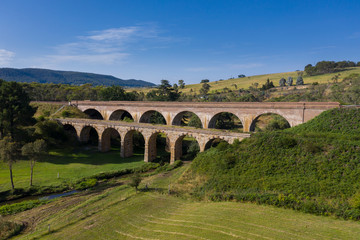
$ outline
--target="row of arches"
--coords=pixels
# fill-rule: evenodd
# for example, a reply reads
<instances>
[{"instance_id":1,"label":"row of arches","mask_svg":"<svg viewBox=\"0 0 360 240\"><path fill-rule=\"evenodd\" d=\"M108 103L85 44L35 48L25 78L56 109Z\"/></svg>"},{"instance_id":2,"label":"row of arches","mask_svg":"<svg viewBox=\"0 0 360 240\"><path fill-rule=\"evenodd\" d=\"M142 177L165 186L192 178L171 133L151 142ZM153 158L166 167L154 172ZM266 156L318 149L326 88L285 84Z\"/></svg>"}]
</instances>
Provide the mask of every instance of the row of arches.
<instances>
[{"instance_id":1,"label":"row of arches","mask_svg":"<svg viewBox=\"0 0 360 240\"><path fill-rule=\"evenodd\" d=\"M204 146L201 145L196 137L184 134L179 136L175 139L170 140L166 133L160 132L154 132L150 135L145 134L140 130L129 130L125 133L121 134L115 128L109 127L99 132L94 126L84 126L77 130L72 124L64 124L63 126L68 135L79 140L84 144L95 147L104 152L120 149L120 155L123 157L130 157L134 155L134 153L140 154L144 154L144 161L153 161L156 159L166 162L172 162L179 159L184 160L192 160L199 151L203 151L216 145L225 140L218 138L212 138L207 141Z\"/></svg>"},{"instance_id":2,"label":"row of arches","mask_svg":"<svg viewBox=\"0 0 360 240\"><path fill-rule=\"evenodd\" d=\"M256 117L252 122L249 129L252 132L275 128L280 129L289 128L290 124L285 118L280 115L273 113L265 113ZM221 112L214 115L210 120L208 124L208 128L212 128L244 132L244 127L242 121L234 114L230 112ZM177 114L173 119L171 125L180 126L186 126L199 128L203 128L203 124L200 118L194 113L190 111L184 111ZM167 125L167 122L164 116L159 111L151 110L142 114L139 120L140 123L146 123ZM115 110L110 116L108 120L119 121L135 122L133 117L127 110ZM84 111L91 119L103 120L104 119L100 112L95 109L88 109Z\"/></svg>"}]
</instances>

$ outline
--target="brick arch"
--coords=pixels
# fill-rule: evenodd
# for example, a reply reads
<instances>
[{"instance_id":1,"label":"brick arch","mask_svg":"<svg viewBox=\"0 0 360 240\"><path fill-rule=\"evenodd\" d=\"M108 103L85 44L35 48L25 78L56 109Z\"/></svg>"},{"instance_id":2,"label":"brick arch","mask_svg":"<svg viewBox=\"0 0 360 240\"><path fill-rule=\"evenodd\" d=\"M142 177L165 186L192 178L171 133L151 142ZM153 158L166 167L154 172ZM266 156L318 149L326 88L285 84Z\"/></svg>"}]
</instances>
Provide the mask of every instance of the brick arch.
<instances>
[{"instance_id":1,"label":"brick arch","mask_svg":"<svg viewBox=\"0 0 360 240\"><path fill-rule=\"evenodd\" d=\"M157 112L158 113L162 116L165 121L165 125L168 125L168 122L163 113L156 110L149 110L141 114L140 119L139 117L139 122L142 123L150 123L150 119L152 115L153 114Z\"/></svg>"},{"instance_id":2,"label":"brick arch","mask_svg":"<svg viewBox=\"0 0 360 240\"><path fill-rule=\"evenodd\" d=\"M99 145L101 151L104 152L109 151L111 147L111 137L117 136L120 137L120 141L121 140L121 136L119 132L114 128L110 127L105 129L104 130L101 135L100 142L101 142L100 147Z\"/></svg>"},{"instance_id":3,"label":"brick arch","mask_svg":"<svg viewBox=\"0 0 360 240\"><path fill-rule=\"evenodd\" d=\"M288 119L288 117L276 111L264 111L262 112L257 114L255 118L252 119L249 129L250 133L252 131L254 131L256 121L257 121L260 116L268 114L273 114L283 117L289 124L291 128L293 126L292 122Z\"/></svg>"},{"instance_id":4,"label":"brick arch","mask_svg":"<svg viewBox=\"0 0 360 240\"><path fill-rule=\"evenodd\" d=\"M64 124L62 125L64 129L68 134L72 135L77 138L78 138L79 134L77 129L76 128L76 127L69 123Z\"/></svg>"},{"instance_id":5,"label":"brick arch","mask_svg":"<svg viewBox=\"0 0 360 240\"><path fill-rule=\"evenodd\" d=\"M155 130L149 137L147 143L147 152L144 154L147 154L147 160L150 161L156 159L157 155L157 144L156 139L157 141L157 137L160 133L164 133L166 136L166 144L169 144L171 149L172 142L171 144L171 139L169 138L169 134L164 131L159 130Z\"/></svg>"},{"instance_id":6,"label":"brick arch","mask_svg":"<svg viewBox=\"0 0 360 240\"><path fill-rule=\"evenodd\" d=\"M174 117L171 120L171 125L175 125L180 126L181 124L181 120L183 116L187 113L192 113L197 116L200 119L201 123L203 129L204 127L205 126L203 121L200 117L199 115L192 111L181 111L177 113L176 113Z\"/></svg>"},{"instance_id":7,"label":"brick arch","mask_svg":"<svg viewBox=\"0 0 360 240\"><path fill-rule=\"evenodd\" d=\"M86 114L92 119L104 120L104 117L97 109L93 108L89 108L83 111Z\"/></svg>"},{"instance_id":8,"label":"brick arch","mask_svg":"<svg viewBox=\"0 0 360 240\"><path fill-rule=\"evenodd\" d=\"M86 125L82 127L80 133L79 138L81 142L88 142L90 137L90 133L91 129L94 129L97 135L97 139L98 143L100 141L101 131L98 130L96 126Z\"/></svg>"},{"instance_id":9,"label":"brick arch","mask_svg":"<svg viewBox=\"0 0 360 240\"><path fill-rule=\"evenodd\" d=\"M128 116L132 118L134 121L134 118L132 114L128 111L123 109L119 109L114 111L110 114L109 120L121 120L125 117Z\"/></svg>"},{"instance_id":10,"label":"brick arch","mask_svg":"<svg viewBox=\"0 0 360 240\"><path fill-rule=\"evenodd\" d=\"M142 136L144 138L145 146L146 146L147 139L145 133L140 129L130 129L122 136L121 137L121 156L124 157L129 157L133 156L133 135L135 132L139 132Z\"/></svg>"},{"instance_id":11,"label":"brick arch","mask_svg":"<svg viewBox=\"0 0 360 240\"><path fill-rule=\"evenodd\" d=\"M204 150L206 150L210 148L211 148L211 146L214 140L220 140L225 141L229 143L230 143L228 139L227 141L224 137L215 137L208 139L208 140L205 144Z\"/></svg>"},{"instance_id":12,"label":"brick arch","mask_svg":"<svg viewBox=\"0 0 360 240\"><path fill-rule=\"evenodd\" d=\"M243 119L239 118L241 117L237 115L239 114L229 111L220 111L222 112L218 112L211 117L208 124L208 128L215 128L216 121L219 119L221 113L230 113L237 117L241 123L244 128L244 124Z\"/></svg>"},{"instance_id":13,"label":"brick arch","mask_svg":"<svg viewBox=\"0 0 360 240\"><path fill-rule=\"evenodd\" d=\"M180 159L182 155L182 143L183 139L187 136L189 136L195 139L197 142L199 146L200 152L201 150L201 138L200 140L197 136L190 133L183 133L185 134L178 135L176 139L172 145L173 149L173 159L176 160L180 160Z\"/></svg>"}]
</instances>

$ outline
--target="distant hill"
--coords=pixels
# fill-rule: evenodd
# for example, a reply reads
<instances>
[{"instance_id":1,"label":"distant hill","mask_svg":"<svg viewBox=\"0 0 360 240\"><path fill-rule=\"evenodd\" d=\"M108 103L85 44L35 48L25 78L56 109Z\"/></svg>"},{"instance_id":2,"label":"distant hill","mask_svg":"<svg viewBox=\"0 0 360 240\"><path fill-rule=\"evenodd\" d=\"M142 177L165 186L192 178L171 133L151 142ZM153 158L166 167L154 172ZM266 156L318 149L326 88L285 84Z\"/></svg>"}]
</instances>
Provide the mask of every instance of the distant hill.
<instances>
[{"instance_id":1,"label":"distant hill","mask_svg":"<svg viewBox=\"0 0 360 240\"><path fill-rule=\"evenodd\" d=\"M137 80L133 79L125 80L117 78L113 76L90 73L67 71L63 71L43 69L29 68L20 69L8 68L0 68L0 79L7 81L25 82L30 83L32 82L43 83L67 84L76 85L88 84L89 83L95 86L98 85L104 85L106 86L117 85L125 87L150 87L155 86L155 84L141 80Z\"/></svg>"}]
</instances>

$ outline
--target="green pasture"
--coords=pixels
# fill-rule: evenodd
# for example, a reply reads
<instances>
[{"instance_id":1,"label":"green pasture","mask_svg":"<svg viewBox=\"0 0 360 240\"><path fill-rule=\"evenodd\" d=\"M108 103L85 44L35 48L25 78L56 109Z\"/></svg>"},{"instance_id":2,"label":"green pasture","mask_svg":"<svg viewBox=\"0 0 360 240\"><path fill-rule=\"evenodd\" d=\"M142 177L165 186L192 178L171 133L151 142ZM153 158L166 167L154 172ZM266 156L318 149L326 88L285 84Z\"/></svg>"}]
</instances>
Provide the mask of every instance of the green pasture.
<instances>
[{"instance_id":1,"label":"green pasture","mask_svg":"<svg viewBox=\"0 0 360 240\"><path fill-rule=\"evenodd\" d=\"M167 186L177 178L187 166L185 166L170 173L144 178L140 188L144 189L145 182L149 187L149 191L141 191L136 194L133 188L129 188L126 184L108 189L99 193L85 193L61 199L46 205L15 215L13 220L22 221L35 218L39 221L28 225L29 229L15 239L337 239L357 239L360 235L360 226L359 222L338 220L328 217L322 217L301 213L291 210L246 203L226 202L198 202L172 196L167 194Z\"/></svg>"},{"instance_id":2,"label":"green pasture","mask_svg":"<svg viewBox=\"0 0 360 240\"><path fill-rule=\"evenodd\" d=\"M77 180L80 178L90 176L98 173L138 167L145 163L143 162L143 153L135 152L133 157L125 158L120 158L120 149L113 149L112 151L105 153L99 152L95 149L88 148L90 149L80 149L73 152L69 150L56 150L50 151L50 154L41 161L36 163L34 170L34 175L33 184L39 186L58 186L65 182L72 182ZM29 186L30 170L30 162L23 160L18 160L13 166L14 183L16 188L23 188ZM1 162L0 165L0 192L11 189L8 166L5 163Z\"/></svg>"}]
</instances>

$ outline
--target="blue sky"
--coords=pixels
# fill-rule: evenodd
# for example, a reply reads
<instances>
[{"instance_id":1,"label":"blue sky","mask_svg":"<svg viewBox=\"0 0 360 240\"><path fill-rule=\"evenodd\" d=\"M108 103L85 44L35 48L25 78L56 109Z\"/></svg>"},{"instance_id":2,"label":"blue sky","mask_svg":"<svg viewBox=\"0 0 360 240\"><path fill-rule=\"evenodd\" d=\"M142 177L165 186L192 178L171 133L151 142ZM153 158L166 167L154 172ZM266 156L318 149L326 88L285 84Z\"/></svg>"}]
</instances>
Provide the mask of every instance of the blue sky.
<instances>
[{"instance_id":1,"label":"blue sky","mask_svg":"<svg viewBox=\"0 0 360 240\"><path fill-rule=\"evenodd\" d=\"M182 78L187 84L197 83L206 78L212 81L236 76L240 74L251 75L300 70L307 64L323 60L345 60L360 61L360 1L319 1L295 0L284 1L180 0L111 0L31 0L0 0L0 67L26 68L30 67L91 72L111 75L125 79L135 78L157 83L162 79L166 79L173 83Z\"/></svg>"}]
</instances>

